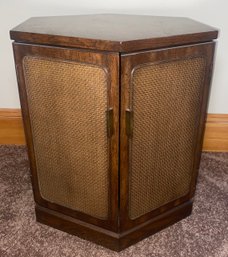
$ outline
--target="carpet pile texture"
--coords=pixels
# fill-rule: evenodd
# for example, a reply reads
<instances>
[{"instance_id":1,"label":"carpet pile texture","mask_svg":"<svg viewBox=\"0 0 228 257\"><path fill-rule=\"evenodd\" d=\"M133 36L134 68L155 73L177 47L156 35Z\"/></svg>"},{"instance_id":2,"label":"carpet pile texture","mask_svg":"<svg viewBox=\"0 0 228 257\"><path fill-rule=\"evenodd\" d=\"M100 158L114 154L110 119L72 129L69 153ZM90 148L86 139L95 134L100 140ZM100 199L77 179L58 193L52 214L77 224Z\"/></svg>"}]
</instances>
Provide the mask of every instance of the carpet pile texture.
<instances>
[{"instance_id":1,"label":"carpet pile texture","mask_svg":"<svg viewBox=\"0 0 228 257\"><path fill-rule=\"evenodd\" d=\"M35 222L34 205L30 177L28 159L25 146L0 146L0 257L75 257L73 256L82 257L157 257L228 257L228 153L204 153L202 157L193 211L191 216L119 253L116 253L102 247L68 234Z\"/></svg>"}]
</instances>

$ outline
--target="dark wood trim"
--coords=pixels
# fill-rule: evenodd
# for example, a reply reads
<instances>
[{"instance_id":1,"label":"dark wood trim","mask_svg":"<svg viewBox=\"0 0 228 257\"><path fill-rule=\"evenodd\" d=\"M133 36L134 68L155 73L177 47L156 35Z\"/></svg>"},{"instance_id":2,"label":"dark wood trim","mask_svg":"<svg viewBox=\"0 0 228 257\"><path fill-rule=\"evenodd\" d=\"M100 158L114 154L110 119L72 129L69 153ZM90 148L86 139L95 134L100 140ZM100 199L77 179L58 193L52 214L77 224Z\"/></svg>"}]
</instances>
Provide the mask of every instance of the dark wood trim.
<instances>
[{"instance_id":1,"label":"dark wood trim","mask_svg":"<svg viewBox=\"0 0 228 257\"><path fill-rule=\"evenodd\" d=\"M196 185L200 163L201 155L202 154L203 140L205 129L206 117L209 100L209 96L211 85L211 79L213 72L213 62L215 46L216 42L211 42L207 44L203 50L206 60L206 65L205 76L204 81L202 87L203 91L201 94L201 100L200 119L199 126L197 130L197 142L195 151L194 155L193 170L191 182L190 192L189 195L191 199L195 195Z\"/></svg>"},{"instance_id":2,"label":"dark wood trim","mask_svg":"<svg viewBox=\"0 0 228 257\"><path fill-rule=\"evenodd\" d=\"M210 41L218 36L218 32L212 31L208 32L203 35L199 33L195 34L191 34L190 38L188 38L189 34L188 36L184 35L176 36L167 38L162 42L161 43L159 39L151 39L137 40L129 42L124 42L123 41L121 50L119 51L124 53L131 52L141 50L152 50L154 49L180 46L192 44L196 44L202 42L206 42ZM179 43L182 42L181 44Z\"/></svg>"},{"instance_id":3,"label":"dark wood trim","mask_svg":"<svg viewBox=\"0 0 228 257\"><path fill-rule=\"evenodd\" d=\"M16 67L18 79L19 92L26 138L32 175L32 180L35 202L41 206L64 213L65 214L85 221L89 223L103 227L114 231L118 231L118 174L119 128L118 122L119 116L119 105L118 101L119 97L118 77L119 67L119 54L107 53L87 52L74 49L68 49L55 47L31 45L26 45L18 43L14 43L13 46L14 50ZM114 120L113 125L113 135L109 140L111 153L108 155L111 157L110 170L109 172L110 176L109 200L110 204L109 216L107 220L102 220L80 212L50 202L44 199L41 195L39 189L35 155L32 133L27 94L26 89L26 85L23 70L23 58L26 56L37 56L47 58L54 58L65 61L75 61L100 66L106 71L108 77L107 82L109 86L108 91L108 108L113 108L113 116Z\"/></svg>"},{"instance_id":4,"label":"dark wood trim","mask_svg":"<svg viewBox=\"0 0 228 257\"><path fill-rule=\"evenodd\" d=\"M211 43L204 43L196 45L171 48L122 55L121 64L123 68L121 72L122 80L121 97L122 95L121 104L121 116L120 120L121 124L120 137L120 168L121 172L120 177L120 214L121 232L143 223L159 214L163 213L169 209L178 205L192 198L195 190L195 184L202 147L202 139L204 127L208 94L210 83L210 75L212 62L213 58L214 44L212 41ZM196 163L193 169L193 173L191 183L191 188L188 194L165 205L138 218L131 220L128 213L129 205L129 139L126 134L126 126L125 122L126 118L126 110L131 108L130 100L131 84L131 77L135 68L146 63L157 62L187 58L191 58L203 55L206 61L205 80L202 86L201 111L201 115L198 117L200 121L197 139L195 142L195 156L192 157L194 163Z\"/></svg>"},{"instance_id":5,"label":"dark wood trim","mask_svg":"<svg viewBox=\"0 0 228 257\"><path fill-rule=\"evenodd\" d=\"M150 50L160 48L178 46L186 44L191 44L210 41L218 36L218 31L211 31L202 33L198 33L186 35L172 36L160 39L160 38L143 39L139 40L125 41L117 42L119 41L100 40L94 39L80 38L48 35L31 33L18 31L10 31L10 35L12 40L26 44L27 43L31 44L35 42L41 45L60 46L65 47L84 48L94 50L108 51L115 52L121 52L125 53L134 51L145 50Z\"/></svg>"},{"instance_id":6,"label":"dark wood trim","mask_svg":"<svg viewBox=\"0 0 228 257\"><path fill-rule=\"evenodd\" d=\"M135 227L123 233L119 233L111 232L107 230L84 222L46 208L36 205L36 213L37 221L47 225L80 237L84 239L89 240L103 246L115 251L120 251L153 234L173 224L190 215L192 210L192 201L188 201L183 204L173 208L166 212L150 220L145 223Z\"/></svg>"}]
</instances>

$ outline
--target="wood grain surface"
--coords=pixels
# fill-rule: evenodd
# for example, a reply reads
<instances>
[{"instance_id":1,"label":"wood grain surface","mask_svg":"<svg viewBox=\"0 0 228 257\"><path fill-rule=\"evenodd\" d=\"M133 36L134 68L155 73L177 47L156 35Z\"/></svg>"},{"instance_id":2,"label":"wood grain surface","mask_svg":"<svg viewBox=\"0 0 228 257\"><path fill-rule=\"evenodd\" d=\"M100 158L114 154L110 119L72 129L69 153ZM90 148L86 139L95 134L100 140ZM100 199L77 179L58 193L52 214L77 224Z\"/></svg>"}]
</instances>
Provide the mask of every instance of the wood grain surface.
<instances>
[{"instance_id":1,"label":"wood grain surface","mask_svg":"<svg viewBox=\"0 0 228 257\"><path fill-rule=\"evenodd\" d=\"M204 139L203 148L204 151L221 152L228 152L228 114L210 114L207 119L205 131L205 135Z\"/></svg>"},{"instance_id":2,"label":"wood grain surface","mask_svg":"<svg viewBox=\"0 0 228 257\"><path fill-rule=\"evenodd\" d=\"M68 215L92 224L100 226L113 231L117 231L118 217L118 148L119 127L118 125L119 113L118 115L119 106L118 67L119 56L115 53L93 52L73 49L59 48L55 48L47 46L27 45L16 43L14 43L15 59L19 84L19 92L22 109L27 144L31 170L32 174L32 179L35 202L47 208L62 212ZM108 183L110 183L111 187L109 194L108 219L100 219L92 216L81 211L77 211L57 203L49 201L43 197L42 193L39 188L38 181L38 173L37 169L38 163L35 159L35 152L38 149L32 134L32 124L36 122L31 121L31 116L29 112L31 105L29 105L29 96L27 87L25 82L26 78L23 71L23 58L26 56L40 57L40 59L45 58L61 60L62 59L69 62L79 62L83 64L101 67L108 73L107 83L108 87L107 96L107 100L108 108L113 108L113 133L108 143L109 145L107 154L111 156L107 174L109 174Z\"/></svg>"},{"instance_id":3,"label":"wood grain surface","mask_svg":"<svg viewBox=\"0 0 228 257\"><path fill-rule=\"evenodd\" d=\"M138 50L153 49L163 47L203 42L210 41L218 37L218 30L212 27L193 20L188 18L180 17L167 17L157 16L135 15L107 14L99 14L97 15L56 16L52 17L33 17L11 30L10 33L11 39L20 42L38 44L45 44L57 46L77 47L81 48L101 50L111 51L126 52Z\"/></svg>"},{"instance_id":4,"label":"wood grain surface","mask_svg":"<svg viewBox=\"0 0 228 257\"><path fill-rule=\"evenodd\" d=\"M21 114L21 110L19 109L0 109L0 144L16 144L18 145L25 144L25 140L24 133L23 124Z\"/></svg>"}]
</instances>

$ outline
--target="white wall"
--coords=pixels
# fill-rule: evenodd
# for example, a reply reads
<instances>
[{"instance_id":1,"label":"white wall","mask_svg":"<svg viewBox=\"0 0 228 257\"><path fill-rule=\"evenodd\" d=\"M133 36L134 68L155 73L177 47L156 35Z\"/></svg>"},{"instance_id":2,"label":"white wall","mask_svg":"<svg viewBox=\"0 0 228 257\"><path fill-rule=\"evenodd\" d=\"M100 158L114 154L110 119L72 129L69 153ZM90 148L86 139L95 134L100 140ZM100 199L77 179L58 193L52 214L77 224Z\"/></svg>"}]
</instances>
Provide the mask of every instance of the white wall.
<instances>
[{"instance_id":1,"label":"white wall","mask_svg":"<svg viewBox=\"0 0 228 257\"><path fill-rule=\"evenodd\" d=\"M63 0L0 0L0 91L0 108L20 108L19 102L12 50L8 31L31 16L45 16L75 14L110 13L142 14L168 16L182 16L189 17L216 27L220 29L220 35L218 40L213 82L209 107L209 113L228 113L228 31L228 0L189 0L185 1L181 0L124 0Z\"/></svg>"}]
</instances>

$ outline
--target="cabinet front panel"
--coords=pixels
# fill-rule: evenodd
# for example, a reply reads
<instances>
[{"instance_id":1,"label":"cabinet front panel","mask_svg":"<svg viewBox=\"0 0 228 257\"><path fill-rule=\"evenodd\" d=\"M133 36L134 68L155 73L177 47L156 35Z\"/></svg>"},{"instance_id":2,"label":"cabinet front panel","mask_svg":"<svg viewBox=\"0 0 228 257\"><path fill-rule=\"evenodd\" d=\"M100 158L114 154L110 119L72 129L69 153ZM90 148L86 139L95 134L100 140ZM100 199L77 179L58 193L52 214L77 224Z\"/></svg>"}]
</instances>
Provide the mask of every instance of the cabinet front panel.
<instances>
[{"instance_id":1,"label":"cabinet front panel","mask_svg":"<svg viewBox=\"0 0 228 257\"><path fill-rule=\"evenodd\" d=\"M103 55L99 53L85 52L77 50L23 45L18 44L14 45L18 74L20 95L31 164L35 199L39 205L52 209L96 225L100 225L110 229L117 230L118 180L118 118L118 78L118 55Z\"/></svg>"},{"instance_id":2,"label":"cabinet front panel","mask_svg":"<svg viewBox=\"0 0 228 257\"><path fill-rule=\"evenodd\" d=\"M121 181L120 186L121 197L120 208L122 229L128 229L170 209L190 199L194 192L196 178L202 144L202 140L210 80L210 73L214 46L213 42L204 44L149 51L143 53L127 54L123 55L121 60L122 74L121 121L120 172Z\"/></svg>"},{"instance_id":3,"label":"cabinet front panel","mask_svg":"<svg viewBox=\"0 0 228 257\"><path fill-rule=\"evenodd\" d=\"M108 143L106 127L107 93L108 88L107 83L107 77L105 72L102 68L75 62L66 62L49 59L33 57L25 57L23 61L27 95L28 95L28 107L30 111L30 116L37 170L40 192L43 198L51 202L104 219L106 219L108 214L108 174L109 170L108 149Z\"/></svg>"},{"instance_id":4,"label":"cabinet front panel","mask_svg":"<svg viewBox=\"0 0 228 257\"><path fill-rule=\"evenodd\" d=\"M134 70L131 80L131 101L130 108L133 113L133 134L130 140L129 145L129 215L132 220L136 218L185 195L189 192L193 165L193 157L196 140L196 135L198 128L201 97L201 90L205 72L205 59L201 57L158 63L149 63Z\"/></svg>"}]
</instances>

